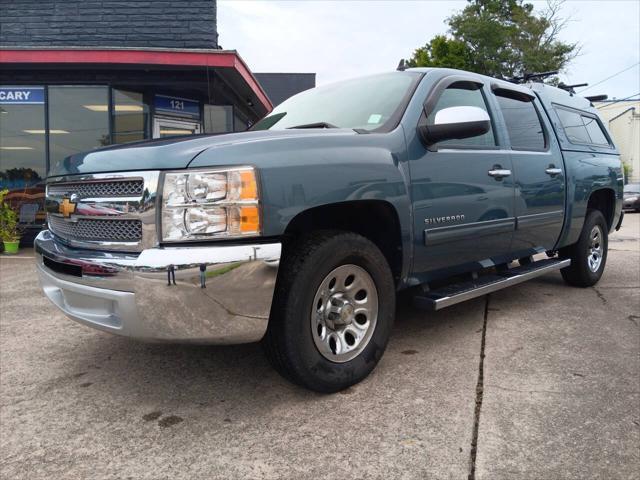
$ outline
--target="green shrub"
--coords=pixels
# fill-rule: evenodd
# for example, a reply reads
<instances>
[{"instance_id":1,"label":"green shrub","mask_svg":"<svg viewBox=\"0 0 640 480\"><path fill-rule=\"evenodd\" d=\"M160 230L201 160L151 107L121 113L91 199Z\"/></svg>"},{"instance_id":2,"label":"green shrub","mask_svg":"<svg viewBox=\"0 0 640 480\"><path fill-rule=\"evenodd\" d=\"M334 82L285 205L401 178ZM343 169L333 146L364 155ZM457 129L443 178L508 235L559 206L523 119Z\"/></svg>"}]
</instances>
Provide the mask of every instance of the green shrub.
<instances>
[{"instance_id":1,"label":"green shrub","mask_svg":"<svg viewBox=\"0 0 640 480\"><path fill-rule=\"evenodd\" d=\"M9 205L5 200L8 190L6 189L0 191L0 240L10 242L18 241L21 238L17 228L18 220L18 215Z\"/></svg>"}]
</instances>

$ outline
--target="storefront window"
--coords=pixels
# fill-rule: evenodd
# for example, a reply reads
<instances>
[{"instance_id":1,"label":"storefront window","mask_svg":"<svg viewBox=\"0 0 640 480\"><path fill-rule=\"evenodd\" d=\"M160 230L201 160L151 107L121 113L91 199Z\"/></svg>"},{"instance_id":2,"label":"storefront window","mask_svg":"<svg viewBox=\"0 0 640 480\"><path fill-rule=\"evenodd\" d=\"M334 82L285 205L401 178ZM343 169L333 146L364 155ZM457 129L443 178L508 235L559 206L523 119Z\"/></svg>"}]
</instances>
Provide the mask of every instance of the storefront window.
<instances>
[{"instance_id":1,"label":"storefront window","mask_svg":"<svg viewBox=\"0 0 640 480\"><path fill-rule=\"evenodd\" d=\"M233 131L233 107L229 105L204 105L204 133L225 133Z\"/></svg>"},{"instance_id":2,"label":"storefront window","mask_svg":"<svg viewBox=\"0 0 640 480\"><path fill-rule=\"evenodd\" d=\"M50 163L54 165L70 155L80 152L84 152L110 144L108 107L109 93L108 87L62 86L50 86L49 91L49 135Z\"/></svg>"},{"instance_id":3,"label":"storefront window","mask_svg":"<svg viewBox=\"0 0 640 480\"><path fill-rule=\"evenodd\" d=\"M118 90L113 90L113 111L114 121L113 142L117 144L135 141L143 140L148 137L147 133L148 117L148 108L143 101L143 96L141 93Z\"/></svg>"},{"instance_id":4,"label":"storefront window","mask_svg":"<svg viewBox=\"0 0 640 480\"><path fill-rule=\"evenodd\" d=\"M44 87L0 87L0 189L9 189L10 191L6 198L7 202L18 212L18 219L21 226L40 225L44 222L44 181L46 166L45 118L44 111Z\"/></svg>"},{"instance_id":5,"label":"storefront window","mask_svg":"<svg viewBox=\"0 0 640 480\"><path fill-rule=\"evenodd\" d=\"M234 117L234 131L238 132L242 132L247 130L249 128L248 121L244 118L237 114Z\"/></svg>"}]
</instances>

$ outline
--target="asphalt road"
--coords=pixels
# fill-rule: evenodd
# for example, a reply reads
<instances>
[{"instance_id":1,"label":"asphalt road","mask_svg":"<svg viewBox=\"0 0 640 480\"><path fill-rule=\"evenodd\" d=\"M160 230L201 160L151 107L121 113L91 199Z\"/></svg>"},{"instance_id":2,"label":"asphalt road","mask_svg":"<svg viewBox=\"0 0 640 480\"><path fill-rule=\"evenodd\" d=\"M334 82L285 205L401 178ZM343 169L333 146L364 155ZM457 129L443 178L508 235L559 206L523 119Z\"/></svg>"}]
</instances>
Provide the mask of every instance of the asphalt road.
<instances>
[{"instance_id":1,"label":"asphalt road","mask_svg":"<svg viewBox=\"0 0 640 480\"><path fill-rule=\"evenodd\" d=\"M577 289L564 286L558 273L432 314L413 309L405 298L400 301L391 345L377 369L366 381L338 395L318 395L293 386L273 372L256 344L222 348L141 344L82 327L65 318L40 293L30 252L0 260L0 475L1 479L204 478L257 478L314 479L318 478L467 479L471 470L477 479L637 479L640 466L640 214L629 214L621 231L611 236L608 265L602 281L594 288Z\"/></svg>"}]
</instances>

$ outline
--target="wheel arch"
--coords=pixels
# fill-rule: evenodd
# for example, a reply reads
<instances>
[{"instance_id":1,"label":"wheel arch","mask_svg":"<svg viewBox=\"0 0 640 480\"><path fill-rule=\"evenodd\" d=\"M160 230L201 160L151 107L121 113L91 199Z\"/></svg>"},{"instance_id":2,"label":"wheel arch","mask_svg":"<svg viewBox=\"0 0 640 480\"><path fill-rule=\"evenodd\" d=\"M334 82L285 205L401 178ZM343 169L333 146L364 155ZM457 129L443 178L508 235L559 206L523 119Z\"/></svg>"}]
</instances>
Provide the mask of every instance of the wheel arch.
<instances>
[{"instance_id":1,"label":"wheel arch","mask_svg":"<svg viewBox=\"0 0 640 480\"><path fill-rule=\"evenodd\" d=\"M616 198L615 191L611 188L605 187L592 191L588 199L587 206L587 211L592 210L599 210L603 215L607 223L608 230L611 231L614 225L613 225L615 214Z\"/></svg>"},{"instance_id":2,"label":"wheel arch","mask_svg":"<svg viewBox=\"0 0 640 480\"><path fill-rule=\"evenodd\" d=\"M402 234L399 215L395 207L389 201L372 199L332 203L309 208L299 213L290 220L285 229L283 238L284 255L296 239L315 230L338 230L351 232L359 234L373 242L381 251L387 260L397 286L403 274L403 249Z\"/></svg>"}]
</instances>

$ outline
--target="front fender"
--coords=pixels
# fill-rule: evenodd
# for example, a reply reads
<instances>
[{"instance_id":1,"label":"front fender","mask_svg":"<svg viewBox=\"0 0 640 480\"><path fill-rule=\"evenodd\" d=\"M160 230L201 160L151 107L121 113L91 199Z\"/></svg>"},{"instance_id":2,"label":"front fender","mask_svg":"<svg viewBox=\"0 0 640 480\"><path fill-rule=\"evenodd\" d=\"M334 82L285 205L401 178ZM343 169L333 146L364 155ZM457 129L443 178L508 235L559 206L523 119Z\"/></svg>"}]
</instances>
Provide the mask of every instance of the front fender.
<instances>
[{"instance_id":1,"label":"front fender","mask_svg":"<svg viewBox=\"0 0 640 480\"><path fill-rule=\"evenodd\" d=\"M377 134L358 134L354 132L323 130L304 135L291 136L262 142L258 141L232 145L223 145L204 151L190 164L190 168L227 165L252 165L258 169L261 193L263 234L268 237L277 237L282 235L293 218L305 210L326 205L359 200L383 200L392 205L398 216L403 247L403 275L409 270L408 262L412 255L411 232L412 227L410 199L408 190L409 176L407 167L404 134L399 126L393 132Z\"/></svg>"}]
</instances>

